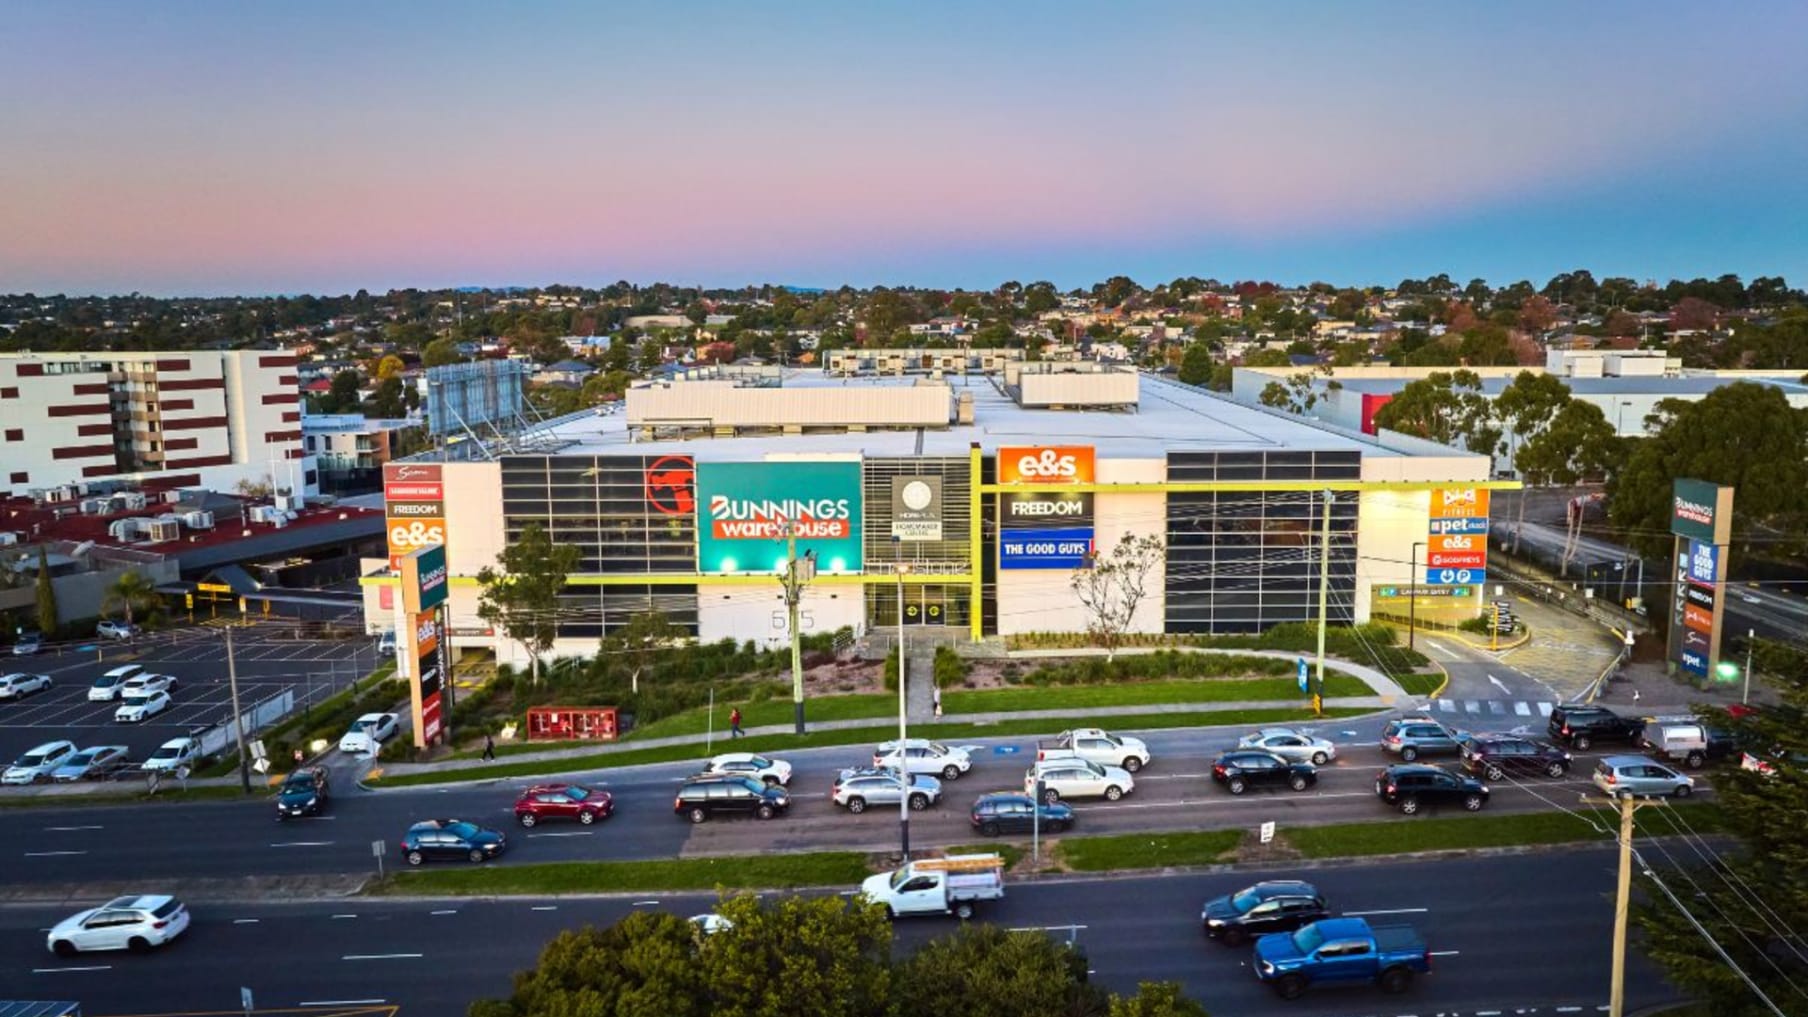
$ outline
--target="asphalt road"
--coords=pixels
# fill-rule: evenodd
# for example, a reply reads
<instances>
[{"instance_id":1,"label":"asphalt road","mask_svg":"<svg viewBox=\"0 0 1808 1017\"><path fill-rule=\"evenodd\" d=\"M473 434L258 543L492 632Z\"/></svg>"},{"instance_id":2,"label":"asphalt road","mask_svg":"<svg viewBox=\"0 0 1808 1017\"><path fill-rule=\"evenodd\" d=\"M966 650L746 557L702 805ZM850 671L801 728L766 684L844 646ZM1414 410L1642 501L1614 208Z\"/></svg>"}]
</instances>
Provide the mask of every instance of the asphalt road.
<instances>
[{"instance_id":1,"label":"asphalt road","mask_svg":"<svg viewBox=\"0 0 1808 1017\"><path fill-rule=\"evenodd\" d=\"M1176 980L1215 1014L1371 1015L1594 1012L1607 1002L1614 859L1611 851L1568 851L1557 878L1549 854L1340 867L1293 873L1315 881L1337 910L1416 926L1435 953L1433 973L1396 998L1368 988L1320 989L1295 1002L1282 1002L1253 978L1246 950L1220 947L1200 936L1199 902L1260 878L1248 873L1017 884L980 919L1074 939L1085 948L1096 980L1114 991L1131 992L1141 980ZM710 897L649 894L641 899L373 901L199 907L186 938L155 955L89 954L65 961L46 952L44 931L67 912L36 907L0 908L0 951L12 961L0 970L0 995L82 1000L89 1015L143 1014L148 1011L231 1010L247 986L263 1008L363 1001L399 1004L402 1015L462 1015L471 999L506 994L511 972L532 964L542 946L562 929L616 920L635 908L655 908L686 916L709 910ZM1629 1011L1675 998L1652 965L1634 951L1627 973ZM896 925L900 945L907 949L956 927L951 919L913 919Z\"/></svg>"},{"instance_id":2,"label":"asphalt road","mask_svg":"<svg viewBox=\"0 0 1808 1017\"><path fill-rule=\"evenodd\" d=\"M68 738L79 746L126 744L133 760L142 761L162 742L226 720L232 715L223 640L218 629L190 628L146 636L127 643L97 643L86 652L74 649L27 658L0 658L0 670L50 675L54 687L15 702L0 702L0 760L9 761L44 742ZM367 673L376 665L374 641L364 638L331 641L290 638L289 626L256 625L234 631L241 708L245 709L288 688L295 690L297 709L307 702L318 702ZM147 671L174 676L178 681L171 708L139 724L119 724L112 719L119 702L88 702L86 695L95 677L127 661L144 666Z\"/></svg>"},{"instance_id":3,"label":"asphalt road","mask_svg":"<svg viewBox=\"0 0 1808 1017\"><path fill-rule=\"evenodd\" d=\"M278 823L270 800L32 809L5 813L9 835L0 852L0 885L367 872L373 870L372 843L380 839L393 847L411 822L450 816L510 830L511 850L498 864L572 860L668 858L681 855L841 849L886 850L897 842L897 817L891 808L851 816L828 799L831 782L839 768L870 761L858 746L809 750L787 756L794 767L792 812L776 820L720 819L695 827L672 814L672 797L678 783L695 765L663 764L604 771L592 782L616 796L616 816L594 827L546 824L530 831L514 827L511 807L527 778L448 787L366 792L343 780L325 816ZM1373 718L1320 724L1320 732L1345 746L1308 792L1256 790L1234 797L1209 780L1210 759L1234 743L1240 729L1146 732L1155 762L1138 776L1135 791L1118 803L1076 799L1077 834L1255 827L1270 819L1285 826L1375 820L1414 821L1389 810L1373 797L1374 774L1391 760L1374 745L1381 723ZM1000 755L992 747L976 747L973 772L946 785L942 803L911 818L913 846L970 844L976 837L966 813L981 792L1020 787L1034 743L1018 739L998 742L1020 751ZM1497 784L1488 812L1529 812L1570 804L1587 788L1595 757L1616 750L1608 746L1578 756L1570 774L1561 780L1511 778ZM1543 729L1544 718L1507 715L1468 727Z\"/></svg>"}]
</instances>

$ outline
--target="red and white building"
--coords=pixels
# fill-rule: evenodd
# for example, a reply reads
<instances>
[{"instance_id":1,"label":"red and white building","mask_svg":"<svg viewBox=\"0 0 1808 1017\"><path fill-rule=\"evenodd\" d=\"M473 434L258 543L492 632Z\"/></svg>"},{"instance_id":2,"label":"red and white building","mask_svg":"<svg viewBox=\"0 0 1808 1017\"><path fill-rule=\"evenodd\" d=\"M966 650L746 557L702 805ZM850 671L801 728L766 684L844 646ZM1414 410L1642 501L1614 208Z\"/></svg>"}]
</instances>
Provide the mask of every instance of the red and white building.
<instances>
[{"instance_id":1,"label":"red and white building","mask_svg":"<svg viewBox=\"0 0 1808 1017\"><path fill-rule=\"evenodd\" d=\"M303 450L297 358L291 351L0 353L0 498L96 481L120 481L153 488L202 487L229 492L242 481L311 492L315 467Z\"/></svg>"}]
</instances>

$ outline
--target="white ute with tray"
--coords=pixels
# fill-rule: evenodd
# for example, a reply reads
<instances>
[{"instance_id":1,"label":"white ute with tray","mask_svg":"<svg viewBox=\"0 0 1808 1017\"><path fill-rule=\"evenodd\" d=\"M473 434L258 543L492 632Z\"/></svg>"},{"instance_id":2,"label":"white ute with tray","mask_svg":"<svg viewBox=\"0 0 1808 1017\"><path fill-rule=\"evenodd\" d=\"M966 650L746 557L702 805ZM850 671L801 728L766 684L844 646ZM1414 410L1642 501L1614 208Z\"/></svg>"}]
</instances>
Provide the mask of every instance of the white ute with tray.
<instances>
[{"instance_id":1,"label":"white ute with tray","mask_svg":"<svg viewBox=\"0 0 1808 1017\"><path fill-rule=\"evenodd\" d=\"M954 915L962 919L972 918L977 903L1002 899L1004 895L1003 858L996 854L975 854L914 861L894 871L869 877L861 886L860 895L866 901L884 905L890 918L920 915Z\"/></svg>"}]
</instances>

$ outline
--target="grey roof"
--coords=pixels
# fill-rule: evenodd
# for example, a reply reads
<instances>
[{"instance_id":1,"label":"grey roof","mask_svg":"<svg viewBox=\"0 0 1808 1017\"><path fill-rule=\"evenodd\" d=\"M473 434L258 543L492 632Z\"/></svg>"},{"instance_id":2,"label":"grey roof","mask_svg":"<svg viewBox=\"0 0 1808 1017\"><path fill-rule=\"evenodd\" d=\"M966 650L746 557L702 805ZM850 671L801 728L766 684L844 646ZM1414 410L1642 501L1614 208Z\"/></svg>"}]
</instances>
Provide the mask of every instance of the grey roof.
<instances>
[{"instance_id":1,"label":"grey roof","mask_svg":"<svg viewBox=\"0 0 1808 1017\"><path fill-rule=\"evenodd\" d=\"M1100 458L1161 459L1170 451L1356 450L1373 457L1398 457L1405 453L1385 448L1369 436L1233 401L1224 396L1144 372L1140 377L1140 406L1136 412L1089 412L1024 409L997 389L991 379L972 375L949 378L955 396L973 395L976 423L921 432L913 430L728 437L698 437L653 443L635 440L624 415L585 415L550 428L548 433L572 443L559 454L580 455L689 453L717 460L757 460L769 454L859 454L875 458L965 456L973 442L990 452L1000 446L1047 444L1094 445ZM912 386L916 378L838 378L815 371L787 371L785 388Z\"/></svg>"},{"instance_id":2,"label":"grey roof","mask_svg":"<svg viewBox=\"0 0 1808 1017\"><path fill-rule=\"evenodd\" d=\"M336 520L305 526L273 530L250 537L196 548L174 554L183 573L207 572L226 565L256 561L273 556L300 552L342 543L381 536L386 528L383 515L369 514L343 520Z\"/></svg>"},{"instance_id":3,"label":"grey roof","mask_svg":"<svg viewBox=\"0 0 1808 1017\"><path fill-rule=\"evenodd\" d=\"M1742 381L1776 386L1787 394L1808 396L1808 387L1791 378L1686 375L1678 377L1559 377L1575 396L1608 395L1703 396L1723 386ZM1416 378L1395 377L1391 378L1337 378L1346 391L1371 394L1390 394L1398 392ZM1487 396L1496 396L1513 382L1511 376L1490 376L1481 378L1481 391Z\"/></svg>"},{"instance_id":4,"label":"grey roof","mask_svg":"<svg viewBox=\"0 0 1808 1017\"><path fill-rule=\"evenodd\" d=\"M208 579L228 586L234 595L244 595L258 591L262 586L241 567L235 564L229 564L212 569L208 574Z\"/></svg>"}]
</instances>

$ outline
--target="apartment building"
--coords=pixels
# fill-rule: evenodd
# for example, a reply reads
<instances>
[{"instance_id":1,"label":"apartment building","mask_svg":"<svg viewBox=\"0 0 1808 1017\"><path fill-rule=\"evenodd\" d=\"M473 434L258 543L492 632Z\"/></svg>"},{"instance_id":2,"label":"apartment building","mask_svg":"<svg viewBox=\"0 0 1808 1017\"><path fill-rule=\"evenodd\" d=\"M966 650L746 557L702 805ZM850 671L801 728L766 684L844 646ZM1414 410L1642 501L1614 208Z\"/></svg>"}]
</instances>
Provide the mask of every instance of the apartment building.
<instances>
[{"instance_id":1,"label":"apartment building","mask_svg":"<svg viewBox=\"0 0 1808 1017\"><path fill-rule=\"evenodd\" d=\"M242 481L309 490L314 466L303 452L296 356L288 350L0 354L0 498L94 481L119 481L153 487L204 487L229 490Z\"/></svg>"}]
</instances>

